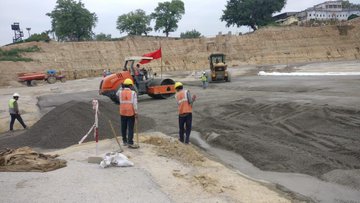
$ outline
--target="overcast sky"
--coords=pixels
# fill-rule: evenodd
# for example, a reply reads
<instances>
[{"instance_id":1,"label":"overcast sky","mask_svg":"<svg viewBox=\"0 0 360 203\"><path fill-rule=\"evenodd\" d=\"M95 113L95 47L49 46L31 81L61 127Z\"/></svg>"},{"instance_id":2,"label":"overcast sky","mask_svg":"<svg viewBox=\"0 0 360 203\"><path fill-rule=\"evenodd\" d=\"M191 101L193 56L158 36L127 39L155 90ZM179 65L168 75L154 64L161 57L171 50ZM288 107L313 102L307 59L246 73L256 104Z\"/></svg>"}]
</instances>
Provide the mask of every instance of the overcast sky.
<instances>
[{"instance_id":1,"label":"overcast sky","mask_svg":"<svg viewBox=\"0 0 360 203\"><path fill-rule=\"evenodd\" d=\"M25 35L24 39L28 37L28 33L26 28L31 28L30 33L40 33L51 28L51 19L46 14L54 9L57 0L0 0L0 46L11 43L14 35L10 25L18 21ZM180 33L195 29L203 35L207 37L214 36L219 32L227 33L229 31L236 33L249 31L249 28L238 28L234 27L226 28L226 23L219 20L225 7L227 0L183 0L185 7L185 13L179 23L177 31L169 34L176 38ZM93 31L97 34L101 33L110 34L114 37L124 36L126 34L120 34L116 27L116 21L118 16L128 13L137 9L142 9L146 11L146 14L150 14L158 6L158 2L171 1L169 0L82 0L86 8L91 12L95 12L98 17L97 25ZM282 12L287 11L300 11L310 7L316 4L324 2L326 0L287 0L287 3ZM164 36L163 32L151 32L150 35L160 35ZM349 0L353 3L360 4L360 0Z\"/></svg>"}]
</instances>

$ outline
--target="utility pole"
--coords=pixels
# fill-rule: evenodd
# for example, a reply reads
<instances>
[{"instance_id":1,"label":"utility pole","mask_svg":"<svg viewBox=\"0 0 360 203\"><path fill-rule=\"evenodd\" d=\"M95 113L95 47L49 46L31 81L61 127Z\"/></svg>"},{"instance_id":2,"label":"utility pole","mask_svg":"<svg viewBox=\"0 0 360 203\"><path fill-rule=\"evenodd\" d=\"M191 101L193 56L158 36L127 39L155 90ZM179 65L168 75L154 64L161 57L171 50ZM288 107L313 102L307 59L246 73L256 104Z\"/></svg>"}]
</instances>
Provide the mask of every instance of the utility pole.
<instances>
[{"instance_id":1,"label":"utility pole","mask_svg":"<svg viewBox=\"0 0 360 203\"><path fill-rule=\"evenodd\" d=\"M29 38L31 36L30 32L31 28L26 28L26 29L28 32Z\"/></svg>"}]
</instances>

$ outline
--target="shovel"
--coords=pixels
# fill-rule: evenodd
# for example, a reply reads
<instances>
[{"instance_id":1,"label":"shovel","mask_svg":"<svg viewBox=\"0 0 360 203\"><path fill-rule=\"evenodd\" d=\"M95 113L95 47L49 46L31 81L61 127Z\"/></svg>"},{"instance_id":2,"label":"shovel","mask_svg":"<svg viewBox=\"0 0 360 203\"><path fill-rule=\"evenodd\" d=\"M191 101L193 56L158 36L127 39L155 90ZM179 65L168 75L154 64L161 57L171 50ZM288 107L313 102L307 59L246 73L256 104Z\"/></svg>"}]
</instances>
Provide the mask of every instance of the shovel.
<instances>
[{"instance_id":1,"label":"shovel","mask_svg":"<svg viewBox=\"0 0 360 203\"><path fill-rule=\"evenodd\" d=\"M109 123L112 130L113 135L115 139L119 146L120 150L119 151L120 153L124 151L123 150L119 141L117 137L114 129L112 123L110 119L109 122Z\"/></svg>"},{"instance_id":2,"label":"shovel","mask_svg":"<svg viewBox=\"0 0 360 203\"><path fill-rule=\"evenodd\" d=\"M109 123L113 133L115 139L118 144L120 149L118 151L119 153L123 152L123 150L119 141L117 137L111 121L109 119ZM88 157L88 163L91 163L100 164L100 162L104 159L101 157Z\"/></svg>"}]
</instances>

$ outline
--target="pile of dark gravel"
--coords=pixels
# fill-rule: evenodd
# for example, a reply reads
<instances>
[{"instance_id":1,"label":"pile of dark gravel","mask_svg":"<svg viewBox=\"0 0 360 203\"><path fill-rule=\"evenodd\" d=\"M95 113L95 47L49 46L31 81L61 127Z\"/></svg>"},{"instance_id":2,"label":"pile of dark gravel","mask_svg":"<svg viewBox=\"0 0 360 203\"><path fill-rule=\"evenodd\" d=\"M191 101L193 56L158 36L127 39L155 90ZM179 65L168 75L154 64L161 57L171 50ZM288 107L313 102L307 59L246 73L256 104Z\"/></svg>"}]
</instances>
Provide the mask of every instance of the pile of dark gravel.
<instances>
[{"instance_id":1,"label":"pile of dark gravel","mask_svg":"<svg viewBox=\"0 0 360 203\"><path fill-rule=\"evenodd\" d=\"M84 102L70 101L55 108L42 117L36 124L22 134L15 136L9 136L1 138L0 143L0 148L13 148L25 146L34 147L45 149L58 149L67 147L78 143L81 139L89 130L94 123L94 113L91 102ZM120 136L120 118L118 109L118 105L110 102L101 102L100 100L99 105L100 116L99 114L99 139L113 138L112 130L109 124L109 119L110 119L118 136ZM155 126L155 122L150 118L139 115L139 132L150 130ZM94 141L93 133L91 133L84 142Z\"/></svg>"}]
</instances>

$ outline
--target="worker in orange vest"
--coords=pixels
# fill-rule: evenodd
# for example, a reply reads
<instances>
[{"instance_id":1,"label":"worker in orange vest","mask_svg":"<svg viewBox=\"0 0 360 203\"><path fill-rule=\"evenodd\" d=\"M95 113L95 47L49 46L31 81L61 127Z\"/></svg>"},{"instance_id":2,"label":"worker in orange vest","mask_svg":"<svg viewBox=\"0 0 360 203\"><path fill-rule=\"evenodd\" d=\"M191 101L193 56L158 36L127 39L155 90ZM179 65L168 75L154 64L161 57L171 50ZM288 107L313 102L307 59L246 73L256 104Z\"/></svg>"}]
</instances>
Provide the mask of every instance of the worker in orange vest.
<instances>
[{"instance_id":1,"label":"worker in orange vest","mask_svg":"<svg viewBox=\"0 0 360 203\"><path fill-rule=\"evenodd\" d=\"M183 84L180 82L176 82L175 85L176 93L175 97L178 105L179 121L179 141L186 144L189 144L190 135L192 126L192 105L193 103L196 99L196 95L191 96L190 91L188 90L183 89ZM186 135L184 140L184 131Z\"/></svg>"},{"instance_id":2,"label":"worker in orange vest","mask_svg":"<svg viewBox=\"0 0 360 203\"><path fill-rule=\"evenodd\" d=\"M134 84L132 80L128 78L124 80L123 84L123 88L119 90L116 94L119 98L120 105L119 106L119 110L121 118L121 131L122 135L123 143L126 147L127 144L129 148L136 148L133 141L134 133L135 117L137 117L137 95L135 91L131 90L131 88Z\"/></svg>"}]
</instances>

